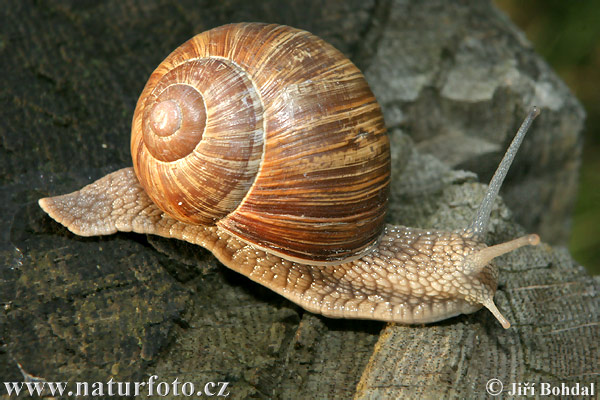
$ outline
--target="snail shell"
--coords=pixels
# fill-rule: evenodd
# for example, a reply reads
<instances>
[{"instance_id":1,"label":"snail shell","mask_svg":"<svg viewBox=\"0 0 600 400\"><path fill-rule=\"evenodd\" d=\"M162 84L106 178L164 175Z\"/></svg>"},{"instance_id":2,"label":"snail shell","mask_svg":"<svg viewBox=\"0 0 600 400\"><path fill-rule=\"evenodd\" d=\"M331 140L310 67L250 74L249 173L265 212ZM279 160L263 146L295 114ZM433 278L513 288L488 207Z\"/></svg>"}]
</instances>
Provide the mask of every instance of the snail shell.
<instances>
[{"instance_id":1,"label":"snail shell","mask_svg":"<svg viewBox=\"0 0 600 400\"><path fill-rule=\"evenodd\" d=\"M133 231L184 240L208 248L223 264L274 290L308 310L332 317L375 319L405 323L428 323L487 307L507 329L510 325L493 303L498 274L492 259L520 247L539 243L538 235L529 235L489 247L483 241L494 200L527 130L540 110L533 108L509 147L470 226L455 232L384 225L390 175L390 153L381 111L360 71L338 51L310 33L283 26L259 24L232 24L201 33L174 51L152 74L138 102L133 120L131 146L134 168L120 169L71 194L40 199L39 204L49 215L78 235L91 236Z\"/></svg>"},{"instance_id":2,"label":"snail shell","mask_svg":"<svg viewBox=\"0 0 600 400\"><path fill-rule=\"evenodd\" d=\"M380 107L360 71L339 51L310 33L285 26L258 24L231 24L197 35L170 54L152 74L138 101L133 120L131 146L134 167L141 184L157 206L177 220L194 224L216 225L246 242L292 260L323 263L354 258L375 241L382 231L387 207L390 167L389 144Z\"/></svg>"}]
</instances>

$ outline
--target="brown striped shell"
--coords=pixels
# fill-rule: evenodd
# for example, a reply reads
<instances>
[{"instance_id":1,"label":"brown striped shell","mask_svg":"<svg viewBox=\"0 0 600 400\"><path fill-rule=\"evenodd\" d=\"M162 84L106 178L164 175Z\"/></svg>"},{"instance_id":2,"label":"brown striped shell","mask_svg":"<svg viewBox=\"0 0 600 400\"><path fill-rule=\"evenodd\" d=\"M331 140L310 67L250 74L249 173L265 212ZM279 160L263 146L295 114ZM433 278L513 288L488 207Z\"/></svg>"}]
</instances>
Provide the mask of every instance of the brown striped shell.
<instances>
[{"instance_id":1,"label":"brown striped shell","mask_svg":"<svg viewBox=\"0 0 600 400\"><path fill-rule=\"evenodd\" d=\"M146 192L161 210L179 220L193 224L217 225L245 242L292 260L316 263L332 263L355 257L375 242L382 231L387 204L390 173L389 145L380 108L362 74L342 53L311 33L285 26L246 23L222 26L197 35L172 52L152 74L139 99L133 118L131 148L135 172Z\"/></svg>"}]
</instances>

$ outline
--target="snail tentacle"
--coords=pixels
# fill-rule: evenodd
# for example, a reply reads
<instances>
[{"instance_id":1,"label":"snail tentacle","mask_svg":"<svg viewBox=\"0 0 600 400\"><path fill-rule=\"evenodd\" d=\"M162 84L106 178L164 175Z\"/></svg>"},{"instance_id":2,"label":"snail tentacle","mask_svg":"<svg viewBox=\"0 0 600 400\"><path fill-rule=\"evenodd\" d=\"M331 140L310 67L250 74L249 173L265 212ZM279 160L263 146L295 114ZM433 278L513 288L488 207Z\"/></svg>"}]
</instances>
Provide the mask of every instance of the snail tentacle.
<instances>
[{"instance_id":1,"label":"snail tentacle","mask_svg":"<svg viewBox=\"0 0 600 400\"><path fill-rule=\"evenodd\" d=\"M527 132L534 120L540 113L540 109L534 105L519 128L495 172L489 184L486 192L473 221L465 231L467 233L478 239L482 239L487 232L487 226L489 222L492 207L510 167L516 156L518 150Z\"/></svg>"}]
</instances>

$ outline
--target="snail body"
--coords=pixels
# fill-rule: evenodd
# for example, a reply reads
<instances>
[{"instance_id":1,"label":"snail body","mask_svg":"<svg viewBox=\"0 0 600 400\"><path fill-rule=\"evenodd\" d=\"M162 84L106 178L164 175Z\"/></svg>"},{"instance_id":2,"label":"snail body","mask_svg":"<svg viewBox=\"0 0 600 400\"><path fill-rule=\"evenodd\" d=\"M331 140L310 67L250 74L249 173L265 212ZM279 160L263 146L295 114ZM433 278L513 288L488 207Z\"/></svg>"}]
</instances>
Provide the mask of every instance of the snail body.
<instances>
[{"instance_id":1,"label":"snail body","mask_svg":"<svg viewBox=\"0 0 600 400\"><path fill-rule=\"evenodd\" d=\"M105 235L125 230L180 239L206 247L225 265L270 288L307 309L331 317L375 319L405 323L427 323L474 311L484 306L491 310L505 328L510 325L493 304L498 272L490 262L496 256L528 244L537 244L539 237L531 235L488 248L482 241L492 204L529 124L538 112L534 109L513 141L494 178L473 224L459 233L385 225L390 176L390 149L380 108L360 71L335 48L310 33L285 26L249 23L227 25L199 34L171 53L152 74L136 106L132 126L131 152L134 166L114 172L72 194L41 199L40 206L53 218L81 236Z\"/></svg>"}]
</instances>

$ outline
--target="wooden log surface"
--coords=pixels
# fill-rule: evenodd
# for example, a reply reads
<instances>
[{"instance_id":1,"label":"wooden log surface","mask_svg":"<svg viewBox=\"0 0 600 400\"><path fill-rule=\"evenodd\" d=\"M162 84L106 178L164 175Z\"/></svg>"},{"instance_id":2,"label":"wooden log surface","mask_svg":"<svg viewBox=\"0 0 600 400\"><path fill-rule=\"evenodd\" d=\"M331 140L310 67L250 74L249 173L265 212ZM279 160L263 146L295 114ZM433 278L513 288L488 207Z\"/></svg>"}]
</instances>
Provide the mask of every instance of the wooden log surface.
<instances>
[{"instance_id":1,"label":"wooden log surface","mask_svg":"<svg viewBox=\"0 0 600 400\"><path fill-rule=\"evenodd\" d=\"M383 108L393 147L393 183L389 222L413 226L452 229L465 226L473 215L484 190L478 179L486 183L530 104L541 106L543 112L525 141L503 193L508 207L501 200L494 212L488 242L495 243L529 231L540 233L544 242L562 244L568 233L569 213L574 200L584 115L581 106L510 21L488 2L353 1L324 3L315 1L216 2L172 1L43 2L9 0L0 4L0 64L4 75L0 91L0 271L1 332L0 373L4 381L135 381L158 375L161 381L228 382L231 398L486 398L486 382L497 377L509 389L511 383L595 384L599 391L600 279L589 277L564 248L545 245L520 250L499 260L501 275L497 303L514 326L505 332L486 310L428 326L402 326L370 321L333 320L313 315L218 264L209 253L186 244L131 233L99 238L78 238L44 215L37 205L37 198L70 192L114 170L130 165L129 130L135 102L150 72L172 50L194 34L226 22L263 21L287 24L317 33L348 55L364 72Z\"/></svg>"}]
</instances>

